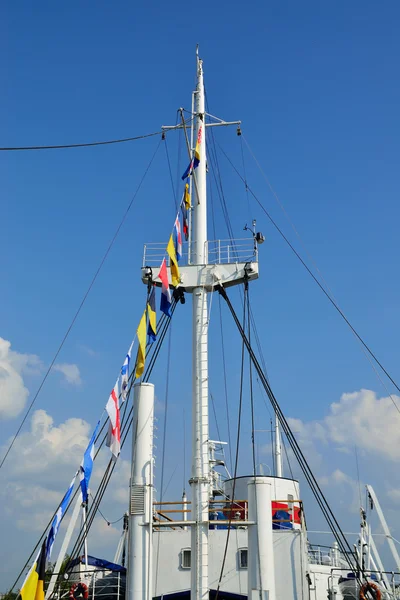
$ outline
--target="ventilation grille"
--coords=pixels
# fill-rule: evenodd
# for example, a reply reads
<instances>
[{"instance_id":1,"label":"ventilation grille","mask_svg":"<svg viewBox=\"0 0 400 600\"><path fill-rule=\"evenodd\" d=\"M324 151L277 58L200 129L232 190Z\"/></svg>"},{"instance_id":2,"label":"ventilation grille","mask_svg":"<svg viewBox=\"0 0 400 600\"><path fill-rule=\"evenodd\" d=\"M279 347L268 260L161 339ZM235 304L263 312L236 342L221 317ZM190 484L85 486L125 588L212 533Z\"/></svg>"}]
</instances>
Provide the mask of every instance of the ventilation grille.
<instances>
[{"instance_id":1,"label":"ventilation grille","mask_svg":"<svg viewBox=\"0 0 400 600\"><path fill-rule=\"evenodd\" d=\"M145 485L131 485L130 509L130 515L141 515L145 513L145 504L144 500L145 490Z\"/></svg>"}]
</instances>

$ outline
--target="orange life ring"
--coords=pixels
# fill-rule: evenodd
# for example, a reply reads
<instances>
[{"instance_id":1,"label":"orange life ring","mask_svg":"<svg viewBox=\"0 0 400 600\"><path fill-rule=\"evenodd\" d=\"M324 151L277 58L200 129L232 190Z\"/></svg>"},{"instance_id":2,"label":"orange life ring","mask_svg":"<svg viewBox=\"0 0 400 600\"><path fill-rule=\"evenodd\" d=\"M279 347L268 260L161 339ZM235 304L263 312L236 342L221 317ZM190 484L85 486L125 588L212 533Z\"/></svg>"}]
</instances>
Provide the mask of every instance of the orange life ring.
<instances>
[{"instance_id":1,"label":"orange life ring","mask_svg":"<svg viewBox=\"0 0 400 600\"><path fill-rule=\"evenodd\" d=\"M80 582L76 582L70 589L69 596L70 600L76 600L81 597L83 600L87 600L89 596L88 586L84 583Z\"/></svg>"},{"instance_id":2,"label":"orange life ring","mask_svg":"<svg viewBox=\"0 0 400 600\"><path fill-rule=\"evenodd\" d=\"M360 600L366 600L366 598L365 593L369 591L373 591L374 593L375 600L381 600L381 592L379 588L375 583L371 582L366 582L368 583L363 584L360 590L359 596Z\"/></svg>"}]
</instances>

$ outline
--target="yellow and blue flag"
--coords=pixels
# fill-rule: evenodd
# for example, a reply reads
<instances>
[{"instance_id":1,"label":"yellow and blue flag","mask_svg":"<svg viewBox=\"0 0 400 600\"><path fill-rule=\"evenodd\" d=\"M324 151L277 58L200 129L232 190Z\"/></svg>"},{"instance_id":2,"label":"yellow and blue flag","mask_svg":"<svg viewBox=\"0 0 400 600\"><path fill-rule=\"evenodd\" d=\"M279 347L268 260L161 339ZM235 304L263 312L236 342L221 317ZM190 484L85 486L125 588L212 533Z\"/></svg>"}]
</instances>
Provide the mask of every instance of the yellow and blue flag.
<instances>
[{"instance_id":1,"label":"yellow and blue flag","mask_svg":"<svg viewBox=\"0 0 400 600\"><path fill-rule=\"evenodd\" d=\"M170 267L172 283L173 286L176 287L179 285L180 279L180 275L178 263L172 233L167 246L167 252L169 256L170 260Z\"/></svg>"},{"instance_id":2,"label":"yellow and blue flag","mask_svg":"<svg viewBox=\"0 0 400 600\"><path fill-rule=\"evenodd\" d=\"M145 310L140 321L139 325L137 329L137 334L139 346L137 354L136 365L136 378L140 378L144 371L145 362L146 354L146 310Z\"/></svg>"},{"instance_id":3,"label":"yellow and blue flag","mask_svg":"<svg viewBox=\"0 0 400 600\"><path fill-rule=\"evenodd\" d=\"M149 296L147 307L148 313L148 327L147 331L148 337L148 342L153 343L156 339L156 333L157 335L156 326L156 317L155 294L155 286L153 286Z\"/></svg>"},{"instance_id":4,"label":"yellow and blue flag","mask_svg":"<svg viewBox=\"0 0 400 600\"><path fill-rule=\"evenodd\" d=\"M189 191L189 185L188 180L185 185L185 187L183 201L186 209L189 210L191 207L191 197Z\"/></svg>"},{"instance_id":5,"label":"yellow and blue flag","mask_svg":"<svg viewBox=\"0 0 400 600\"><path fill-rule=\"evenodd\" d=\"M189 185L188 180L185 185L185 188L181 204L182 218L182 228L184 236L186 241L188 241L189 235L189 230L188 211L191 207L191 199L189 191Z\"/></svg>"},{"instance_id":6,"label":"yellow and blue flag","mask_svg":"<svg viewBox=\"0 0 400 600\"><path fill-rule=\"evenodd\" d=\"M20 593L22 600L44 600L44 585L46 561L46 538L44 539L40 553L37 556L21 588Z\"/></svg>"},{"instance_id":7,"label":"yellow and blue flag","mask_svg":"<svg viewBox=\"0 0 400 600\"><path fill-rule=\"evenodd\" d=\"M182 181L188 177L192 174L193 170L197 168L200 162L200 149L202 138L202 126L200 126L198 132L195 150L194 151L193 156L187 168L182 176Z\"/></svg>"}]
</instances>

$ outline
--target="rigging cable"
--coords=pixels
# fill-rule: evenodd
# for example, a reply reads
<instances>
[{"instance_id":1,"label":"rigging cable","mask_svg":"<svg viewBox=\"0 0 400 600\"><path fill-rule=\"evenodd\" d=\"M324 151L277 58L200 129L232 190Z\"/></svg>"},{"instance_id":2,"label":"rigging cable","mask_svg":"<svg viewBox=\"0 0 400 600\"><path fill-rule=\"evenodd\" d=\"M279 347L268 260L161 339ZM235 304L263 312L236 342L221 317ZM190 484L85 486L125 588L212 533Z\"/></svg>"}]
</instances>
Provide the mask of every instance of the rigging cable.
<instances>
[{"instance_id":1,"label":"rigging cable","mask_svg":"<svg viewBox=\"0 0 400 600\"><path fill-rule=\"evenodd\" d=\"M319 268L315 260L311 254L290 217L278 195L269 180L265 172L261 166L250 146L244 135L242 135L248 150L256 164L267 184L269 189L277 203L294 232L305 252L309 258L319 276L324 284L324 286L338 306L340 305ZM375 373L379 381L394 404L396 404L394 399L376 367L371 357L367 352L365 348L361 345L362 352L367 359ZM246 189L247 191L247 182L245 182Z\"/></svg>"},{"instance_id":2,"label":"rigging cable","mask_svg":"<svg viewBox=\"0 0 400 600\"><path fill-rule=\"evenodd\" d=\"M235 460L233 478L232 494L229 511L229 520L226 540L221 568L215 596L214 600L218 600L220 589L225 567L230 536L233 512L233 508L235 503L235 494L238 463L240 443L241 423L242 415L243 393L244 366L245 344L244 339L242 339L241 361L240 382L239 396L238 417L237 430L236 445ZM246 328L246 302L244 302L243 309L243 328ZM246 299L247 291L246 285L244 295Z\"/></svg>"},{"instance_id":3,"label":"rigging cable","mask_svg":"<svg viewBox=\"0 0 400 600\"><path fill-rule=\"evenodd\" d=\"M256 476L256 465L255 442L255 428L254 405L253 386L252 363L249 359L249 373L250 395L251 422L251 435L252 449L253 469L253 473L254 479ZM251 345L251 333L250 310L250 305L249 290L247 290L247 315L248 335L249 342Z\"/></svg>"},{"instance_id":4,"label":"rigging cable","mask_svg":"<svg viewBox=\"0 0 400 600\"><path fill-rule=\"evenodd\" d=\"M65 149L82 148L100 146L117 144L130 142L148 138L164 134L163 130L155 132L137 136L103 141L56 145L40 145L16 147L0 147L0 151L5 151L9 152L14 151L27 151L50 150ZM169 131L176 129L181 126L170 127ZM191 118L185 122L190 124Z\"/></svg>"},{"instance_id":5,"label":"rigging cable","mask_svg":"<svg viewBox=\"0 0 400 600\"><path fill-rule=\"evenodd\" d=\"M252 363L249 356L249 373L250 395L251 421L251 436L252 448L253 470L254 485L255 507L255 513L256 521L258 524L258 507L256 476L257 478L256 465L255 440L255 429L254 406L253 386ZM245 300L245 304L247 304L248 334L249 343L251 344L250 299L249 292L248 281L244 281L247 288L247 292ZM259 586L260 584L259 594L260 600L262 600L262 592L263 588L262 581L262 574L259 541L257 544L257 555L259 578Z\"/></svg>"},{"instance_id":6,"label":"rigging cable","mask_svg":"<svg viewBox=\"0 0 400 600\"><path fill-rule=\"evenodd\" d=\"M170 364L171 346L172 326L169 330L168 344L167 363L165 387L165 402L164 411L163 432L163 436L161 460L161 469L160 492L160 508L162 508L164 489L164 479L165 459L167 424L168 409L169 389ZM160 536L158 536L157 550L156 563L154 589L157 590L159 557L160 541ZM154 596L158 596L156 592Z\"/></svg>"},{"instance_id":7,"label":"rigging cable","mask_svg":"<svg viewBox=\"0 0 400 600\"><path fill-rule=\"evenodd\" d=\"M250 222L252 221L250 203L249 193L248 188L246 172L244 155L242 133L240 133L240 142L241 154L243 171L244 177L244 181L246 196L248 212L248 215Z\"/></svg>"},{"instance_id":8,"label":"rigging cable","mask_svg":"<svg viewBox=\"0 0 400 600\"><path fill-rule=\"evenodd\" d=\"M232 471L233 463L232 453L231 432L230 414L229 409L228 398L227 379L226 368L225 351L224 336L222 320L222 315L221 298L218 297L219 310L220 332L222 359L223 370L224 390L226 417L228 438L229 456L230 461L229 465L230 471ZM210 179L208 179L211 204L211 210L214 240L218 239L216 236L215 215L214 198Z\"/></svg>"},{"instance_id":9,"label":"rigging cable","mask_svg":"<svg viewBox=\"0 0 400 600\"><path fill-rule=\"evenodd\" d=\"M24 566L21 570L10 591L14 589L20 578L27 567L30 561L41 544L59 508L57 507L39 540L30 555ZM107 419L103 424L95 440L95 445L97 448L94 458L94 462L103 447L108 435L107 432L98 446L97 443L101 436L108 422ZM130 393L133 386L135 371L133 370L129 377L130 385L127 391L127 402L129 401ZM80 486L78 486L73 495L62 517L63 519L80 490ZM164 314L161 318L161 327L165 324L162 322L167 319ZM123 426L125 412L124 412L121 425ZM127 419L131 416L133 409L131 409ZM172 314L175 307L173 303L172 308Z\"/></svg>"},{"instance_id":10,"label":"rigging cable","mask_svg":"<svg viewBox=\"0 0 400 600\"><path fill-rule=\"evenodd\" d=\"M96 513L104 495L105 491L115 467L116 463L111 458L95 495L95 501L90 508L87 517L91 519L87 524L86 531L81 531L76 541L71 557L76 553L76 557L78 555L88 534ZM128 429L121 443L121 448L122 448L130 428L132 421L133 408L132 406L126 419L125 418L127 403L126 401L122 422L121 433L123 434L126 429L126 421L128 421ZM170 319L163 314L161 321L161 327L160 338L157 340L156 345L162 344L165 336L165 332L168 327ZM146 380L151 372L154 365L154 360L147 368L144 375L143 380ZM128 395L129 395L136 379L135 377L134 379L135 369L130 376L131 383L128 390ZM175 308L174 304L171 309L172 315ZM109 467L113 463L111 472L109 474ZM151 344L150 349L154 346Z\"/></svg>"},{"instance_id":11,"label":"rigging cable","mask_svg":"<svg viewBox=\"0 0 400 600\"><path fill-rule=\"evenodd\" d=\"M100 509L99 507L97 510L103 519L107 524L109 526L113 525L119 522L123 519L125 515L124 515L118 519L113 521L109 521L104 515ZM93 498L92 494L90 492L90 496Z\"/></svg>"},{"instance_id":12,"label":"rigging cable","mask_svg":"<svg viewBox=\"0 0 400 600\"><path fill-rule=\"evenodd\" d=\"M400 392L400 388L361 336L353 326L334 299L321 283L304 260L297 251L275 221L259 199L248 185L248 190L274 227L278 232L314 281L351 330L356 337L365 349L399 392ZM243 177L234 165L223 149L219 146L222 152L234 170L242 181L244 182ZM390 397L397 411L400 413L400 409L392 396Z\"/></svg>"},{"instance_id":13,"label":"rigging cable","mask_svg":"<svg viewBox=\"0 0 400 600\"><path fill-rule=\"evenodd\" d=\"M175 189L172 173L170 159L169 155L167 142L167 138L165 137L164 142L165 140L165 147L167 160L170 179L172 190L174 202L174 206L177 213L178 211L178 202L176 194Z\"/></svg>"},{"instance_id":14,"label":"rigging cable","mask_svg":"<svg viewBox=\"0 0 400 600\"><path fill-rule=\"evenodd\" d=\"M19 573L10 591L13 591L35 553L42 543L45 536L50 527L53 520L58 510L58 505L56 510L53 514L40 538L23 567ZM163 328L167 327L170 320L170 318L163 315L161 318L161 332L160 334L161 344L164 338ZM62 518L64 517L75 500L77 495L80 491L80 487L79 484L76 490L75 490L65 511ZM127 395L126 406L127 406L131 390L135 381L134 374L135 376L135 371L133 370L129 377L131 383L127 391ZM103 446L107 438L107 433L106 433L96 451L94 458L95 461ZM95 440L95 444L96 446L107 424L107 419L103 424ZM145 375L150 376L151 373L154 366L154 361L150 361L146 370ZM173 300L171 307L171 319L176 307L176 302ZM132 407L126 419L130 418L133 412L133 408ZM124 420L125 411L122 419ZM120 426L123 426L123 421Z\"/></svg>"},{"instance_id":15,"label":"rigging cable","mask_svg":"<svg viewBox=\"0 0 400 600\"><path fill-rule=\"evenodd\" d=\"M152 156L137 187L113 236L87 289L74 315L70 324L67 329L37 390L23 417L23 418L2 459L0 465L0 469L2 468L19 434L37 399L71 331L90 293L105 262L116 240L121 229L127 218L129 212L139 192L148 172L152 165L161 143L161 138Z\"/></svg>"},{"instance_id":16,"label":"rigging cable","mask_svg":"<svg viewBox=\"0 0 400 600\"><path fill-rule=\"evenodd\" d=\"M211 401L213 412L214 417L216 426L216 430L218 438L218 440L222 440L220 432L219 427L216 410L215 405L215 403L213 395L210 390L209 394Z\"/></svg>"},{"instance_id":17,"label":"rigging cable","mask_svg":"<svg viewBox=\"0 0 400 600\"><path fill-rule=\"evenodd\" d=\"M225 300L227 304L244 343L249 353L251 359L257 371L285 434L298 461L306 480L309 485L320 508L341 550L347 558L350 569L354 568L348 556L352 556L355 562L357 571L364 573L357 558L354 554L350 545L333 513L308 463L303 454L279 405L265 376L243 328L228 297L224 288L220 286L219 291ZM358 580L360 581L359 575L357 575Z\"/></svg>"},{"instance_id":18,"label":"rigging cable","mask_svg":"<svg viewBox=\"0 0 400 600\"><path fill-rule=\"evenodd\" d=\"M104 483L102 487L97 490L96 497L99 493L99 497L95 506L92 505L91 518L89 522L86 526L86 532L84 531L81 539L77 540L74 550L79 554L80 551L88 534L94 519L97 509L101 502L116 465L117 463L110 459L109 464L113 463L111 471L103 476ZM156 355L146 369L142 381L147 382L154 367L155 361L158 355L173 316L177 304L175 300L171 306L171 318L165 317L163 329L156 343L158 347L154 353ZM131 416L133 412L133 406L128 415L129 422L127 426L125 435L121 443L121 449L124 444L132 424L132 420ZM134 385L132 381L130 388Z\"/></svg>"}]
</instances>

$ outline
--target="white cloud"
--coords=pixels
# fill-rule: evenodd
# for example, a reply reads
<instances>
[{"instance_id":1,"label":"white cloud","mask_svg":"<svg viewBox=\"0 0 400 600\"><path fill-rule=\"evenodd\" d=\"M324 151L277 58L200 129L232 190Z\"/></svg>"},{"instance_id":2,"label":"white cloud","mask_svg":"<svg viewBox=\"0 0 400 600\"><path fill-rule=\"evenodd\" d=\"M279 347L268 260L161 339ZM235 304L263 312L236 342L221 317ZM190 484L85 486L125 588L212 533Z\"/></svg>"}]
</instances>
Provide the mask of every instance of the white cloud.
<instances>
[{"instance_id":1,"label":"white cloud","mask_svg":"<svg viewBox=\"0 0 400 600\"><path fill-rule=\"evenodd\" d=\"M53 370L60 372L64 375L65 381L70 384L78 386L81 385L82 381L79 368L76 364L63 363L53 365Z\"/></svg>"},{"instance_id":2,"label":"white cloud","mask_svg":"<svg viewBox=\"0 0 400 600\"><path fill-rule=\"evenodd\" d=\"M58 505L81 461L92 431L92 426L82 419L71 418L60 424L56 425L53 418L44 410L37 410L32 414L30 430L21 434L15 442L13 460L6 464L5 479L8 483L0 488L0 503L4 507L3 518L15 522L18 529L33 532L42 532ZM101 506L107 516L111 521L118 518L123 514L128 502L128 486L130 474L130 461L119 459L113 477ZM93 494L95 493L110 457L109 449L103 448L96 460L91 481ZM107 529L107 535L115 537L115 530ZM0 530L2 525L0 518Z\"/></svg>"},{"instance_id":3,"label":"white cloud","mask_svg":"<svg viewBox=\"0 0 400 600\"><path fill-rule=\"evenodd\" d=\"M396 461L400 459L400 414L389 397L378 398L375 392L364 389L355 392L343 394L338 402L331 404L329 413L324 419L305 423L298 419L288 419L293 429L300 433L297 437L308 445L312 445L318 441L323 443L332 442L337 445L336 449L342 453L347 453L355 447L371 455L379 455L384 458ZM400 400L399 396L393 396L395 402L400 406Z\"/></svg>"},{"instance_id":4,"label":"white cloud","mask_svg":"<svg viewBox=\"0 0 400 600\"><path fill-rule=\"evenodd\" d=\"M340 505L344 506L353 513L357 513L360 508L360 490L364 490L364 484L358 482L338 468L336 469L329 475L322 476L318 478L319 484L332 494L332 490L335 490L335 495Z\"/></svg>"},{"instance_id":5,"label":"white cloud","mask_svg":"<svg viewBox=\"0 0 400 600\"><path fill-rule=\"evenodd\" d=\"M376 393L370 390L362 389L356 392L343 394L339 402L331 405L329 415L325 418L324 423L331 440L343 446L356 446L370 453L377 453L386 458L397 461L400 457L400 414L389 397L377 398ZM400 400L399 396L393 396L396 404L400 405Z\"/></svg>"},{"instance_id":6,"label":"white cloud","mask_svg":"<svg viewBox=\"0 0 400 600\"><path fill-rule=\"evenodd\" d=\"M100 353L96 351L91 348L90 347L83 344L78 344L78 348L84 353L91 357L97 357L99 354Z\"/></svg>"},{"instance_id":7,"label":"white cloud","mask_svg":"<svg viewBox=\"0 0 400 600\"><path fill-rule=\"evenodd\" d=\"M400 489L397 489L396 488L388 490L387 495L390 500L397 506L399 505L400 501Z\"/></svg>"},{"instance_id":8,"label":"white cloud","mask_svg":"<svg viewBox=\"0 0 400 600\"><path fill-rule=\"evenodd\" d=\"M77 468L88 443L91 426L84 420L77 418L69 419L55 427L53 418L43 410L37 410L32 415L30 431L22 433L16 440L14 448L13 461L9 463L9 477L13 480L22 476L36 478L39 474L41 478L46 477L49 481L63 479L65 468L68 467L65 482L68 482L68 477L73 475L72 469Z\"/></svg>"},{"instance_id":9,"label":"white cloud","mask_svg":"<svg viewBox=\"0 0 400 600\"><path fill-rule=\"evenodd\" d=\"M24 354L11 350L11 343L0 336L0 418L12 418L17 416L24 408L29 392L24 382L22 374L35 374L39 373L42 365L38 356L28 354Z\"/></svg>"}]
</instances>

